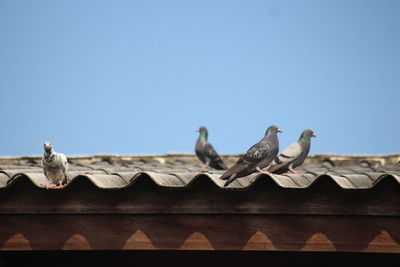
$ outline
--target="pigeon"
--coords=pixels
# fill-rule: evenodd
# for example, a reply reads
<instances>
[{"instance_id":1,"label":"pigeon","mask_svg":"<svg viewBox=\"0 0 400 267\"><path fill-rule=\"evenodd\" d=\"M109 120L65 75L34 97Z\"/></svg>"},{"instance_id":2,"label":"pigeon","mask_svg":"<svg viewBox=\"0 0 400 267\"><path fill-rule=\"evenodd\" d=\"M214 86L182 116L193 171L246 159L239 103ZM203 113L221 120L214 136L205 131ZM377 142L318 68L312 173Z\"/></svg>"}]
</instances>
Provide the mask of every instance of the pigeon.
<instances>
[{"instance_id":1,"label":"pigeon","mask_svg":"<svg viewBox=\"0 0 400 267\"><path fill-rule=\"evenodd\" d=\"M68 161L65 155L54 151L51 142L47 141L44 144L44 154L42 160L42 167L45 175L49 181L49 183L45 188L54 187L64 187L67 182Z\"/></svg>"},{"instance_id":2,"label":"pigeon","mask_svg":"<svg viewBox=\"0 0 400 267\"><path fill-rule=\"evenodd\" d=\"M203 164L202 168L206 168L210 167L219 170L226 170L227 168L223 162L221 158L217 153L211 144L207 141L208 137L208 133L207 128L203 126L198 129L198 131L200 134L195 146L195 152L197 156Z\"/></svg>"},{"instance_id":3,"label":"pigeon","mask_svg":"<svg viewBox=\"0 0 400 267\"><path fill-rule=\"evenodd\" d=\"M272 164L267 170L273 173L280 174L289 171L293 173L298 175L298 173L293 169L302 164L306 158L309 152L311 143L311 138L316 137L311 129L307 129L302 132L298 141L290 145L281 153L275 158Z\"/></svg>"},{"instance_id":4,"label":"pigeon","mask_svg":"<svg viewBox=\"0 0 400 267\"><path fill-rule=\"evenodd\" d=\"M273 125L267 129L264 137L256 144L251 147L244 155L240 157L238 161L221 176L220 179L227 180L223 186L227 186L231 183L236 179L250 174L256 171L263 173L270 174L269 172L261 170L266 167L269 166L278 153L279 147L279 142L277 137L277 133L282 132L277 126Z\"/></svg>"}]
</instances>

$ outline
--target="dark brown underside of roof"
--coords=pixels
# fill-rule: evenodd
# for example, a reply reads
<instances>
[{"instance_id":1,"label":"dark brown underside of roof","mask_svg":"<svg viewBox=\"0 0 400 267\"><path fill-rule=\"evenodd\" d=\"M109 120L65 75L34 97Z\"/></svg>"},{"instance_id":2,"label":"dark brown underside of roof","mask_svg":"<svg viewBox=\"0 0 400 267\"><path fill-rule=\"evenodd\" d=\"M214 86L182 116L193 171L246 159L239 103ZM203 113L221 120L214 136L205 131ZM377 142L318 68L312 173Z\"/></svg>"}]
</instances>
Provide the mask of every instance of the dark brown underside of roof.
<instances>
[{"instance_id":1,"label":"dark brown underside of roof","mask_svg":"<svg viewBox=\"0 0 400 267\"><path fill-rule=\"evenodd\" d=\"M26 216L16 215L0 216L3 225L0 229L0 249L5 250L153 250L219 250L308 251L340 251L363 252L400 252L400 231L398 218L386 217L369 217L355 216L351 217L335 216L291 216L251 215L103 215L32 215Z\"/></svg>"}]
</instances>

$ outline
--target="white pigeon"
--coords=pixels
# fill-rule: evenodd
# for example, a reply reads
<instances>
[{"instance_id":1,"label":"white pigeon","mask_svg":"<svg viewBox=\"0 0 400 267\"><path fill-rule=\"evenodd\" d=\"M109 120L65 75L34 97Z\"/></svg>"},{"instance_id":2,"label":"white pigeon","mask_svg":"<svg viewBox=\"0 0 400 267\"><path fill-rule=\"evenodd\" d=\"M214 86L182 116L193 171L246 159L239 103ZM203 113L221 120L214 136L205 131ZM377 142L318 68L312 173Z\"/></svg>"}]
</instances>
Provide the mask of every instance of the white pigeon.
<instances>
[{"instance_id":1,"label":"white pigeon","mask_svg":"<svg viewBox=\"0 0 400 267\"><path fill-rule=\"evenodd\" d=\"M67 158L64 154L55 152L53 149L51 142L47 141L44 144L44 154L42 160L42 167L45 175L49 181L49 183L45 188L54 187L64 187L67 182L68 163Z\"/></svg>"}]
</instances>

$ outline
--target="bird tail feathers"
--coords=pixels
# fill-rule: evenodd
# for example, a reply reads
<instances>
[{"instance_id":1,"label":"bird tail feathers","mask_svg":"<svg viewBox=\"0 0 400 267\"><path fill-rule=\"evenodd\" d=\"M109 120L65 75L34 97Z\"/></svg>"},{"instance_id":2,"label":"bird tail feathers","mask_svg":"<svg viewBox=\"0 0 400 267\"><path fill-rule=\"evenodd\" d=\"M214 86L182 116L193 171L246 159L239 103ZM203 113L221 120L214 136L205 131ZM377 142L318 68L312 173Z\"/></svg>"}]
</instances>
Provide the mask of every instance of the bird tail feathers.
<instances>
[{"instance_id":1,"label":"bird tail feathers","mask_svg":"<svg viewBox=\"0 0 400 267\"><path fill-rule=\"evenodd\" d=\"M232 174L234 175L231 175L227 181L225 182L224 187L226 187L227 186L235 180L236 174Z\"/></svg>"}]
</instances>

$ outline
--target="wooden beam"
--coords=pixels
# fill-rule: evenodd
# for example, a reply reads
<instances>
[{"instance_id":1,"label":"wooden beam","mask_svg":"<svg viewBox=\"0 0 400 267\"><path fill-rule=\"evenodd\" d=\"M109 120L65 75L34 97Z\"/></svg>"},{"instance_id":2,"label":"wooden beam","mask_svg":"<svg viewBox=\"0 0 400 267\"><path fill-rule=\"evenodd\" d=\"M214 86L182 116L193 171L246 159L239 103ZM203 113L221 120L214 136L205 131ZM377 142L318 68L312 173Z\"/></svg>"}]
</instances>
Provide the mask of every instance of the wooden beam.
<instances>
[{"instance_id":1,"label":"wooden beam","mask_svg":"<svg viewBox=\"0 0 400 267\"><path fill-rule=\"evenodd\" d=\"M258 180L253 186L244 190L222 190L215 185L207 178L196 180L193 185L188 188L170 189L157 186L147 178L140 178L135 184L126 188L115 190L103 190L96 187L88 179L81 179L64 190L47 190L33 186L29 179L22 179L6 189L0 190L0 214L162 214L258 214L345 215L400 216L400 184L390 179L381 182L374 188L367 190L346 190L342 189L330 179L320 180L310 187L303 189L283 189L267 179Z\"/></svg>"},{"instance_id":2,"label":"wooden beam","mask_svg":"<svg viewBox=\"0 0 400 267\"><path fill-rule=\"evenodd\" d=\"M0 250L139 250L238 250L279 251L309 251L400 252L400 217L336 216L283 216L261 215L56 215L4 215L0 217L2 226L0 230Z\"/></svg>"}]
</instances>

